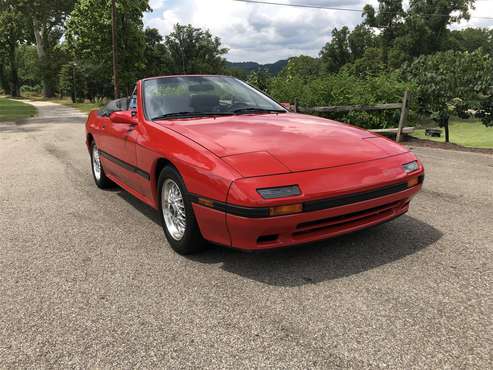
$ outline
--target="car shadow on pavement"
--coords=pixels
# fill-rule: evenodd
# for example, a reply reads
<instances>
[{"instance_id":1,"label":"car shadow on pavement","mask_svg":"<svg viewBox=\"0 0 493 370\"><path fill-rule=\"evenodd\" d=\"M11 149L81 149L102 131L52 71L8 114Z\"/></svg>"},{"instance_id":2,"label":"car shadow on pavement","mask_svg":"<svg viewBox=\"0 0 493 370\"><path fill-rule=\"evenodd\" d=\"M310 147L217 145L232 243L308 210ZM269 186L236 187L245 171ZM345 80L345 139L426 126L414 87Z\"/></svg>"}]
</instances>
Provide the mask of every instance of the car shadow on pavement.
<instances>
[{"instance_id":1,"label":"car shadow on pavement","mask_svg":"<svg viewBox=\"0 0 493 370\"><path fill-rule=\"evenodd\" d=\"M189 257L194 261L213 264L222 263L222 269L231 273L256 281L275 286L294 287L326 281L350 276L398 261L407 256L412 255L431 245L441 238L443 234L430 225L410 216L404 216L389 223L351 234L319 242L301 246L260 252L246 253L219 247L213 247L201 254Z\"/></svg>"},{"instance_id":2,"label":"car shadow on pavement","mask_svg":"<svg viewBox=\"0 0 493 370\"><path fill-rule=\"evenodd\" d=\"M129 193L122 189L118 187L111 189L118 194L118 196L124 200L133 207L144 215L153 222L160 226L161 223L158 212L154 209L141 201L134 197Z\"/></svg>"},{"instance_id":3,"label":"car shadow on pavement","mask_svg":"<svg viewBox=\"0 0 493 370\"><path fill-rule=\"evenodd\" d=\"M294 287L346 277L370 270L388 264L396 262L407 256L410 256L433 244L442 237L443 233L432 226L411 216L405 215L391 222L365 230L323 241L295 247L249 253L218 246L212 246L202 253L185 257L198 263L211 264L219 264L223 270L252 280L275 286ZM153 222L160 225L159 216L155 210L141 202L126 192L122 191L117 194Z\"/></svg>"}]
</instances>

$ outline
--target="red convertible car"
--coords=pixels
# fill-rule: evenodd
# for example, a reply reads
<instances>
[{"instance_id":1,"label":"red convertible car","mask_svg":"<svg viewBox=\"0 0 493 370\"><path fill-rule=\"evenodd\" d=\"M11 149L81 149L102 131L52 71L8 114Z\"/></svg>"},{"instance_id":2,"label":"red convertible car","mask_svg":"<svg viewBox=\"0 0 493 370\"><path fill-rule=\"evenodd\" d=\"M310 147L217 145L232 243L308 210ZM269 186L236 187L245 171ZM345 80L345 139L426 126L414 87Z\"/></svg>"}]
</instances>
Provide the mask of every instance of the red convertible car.
<instances>
[{"instance_id":1,"label":"red convertible car","mask_svg":"<svg viewBox=\"0 0 493 370\"><path fill-rule=\"evenodd\" d=\"M101 110L91 112L86 123L87 144L91 157L93 176L98 187L104 188L117 184L134 196L159 211L164 232L171 247L181 255L199 251L206 245L205 241L246 250L269 249L310 242L352 232L391 220L407 212L412 198L421 188L424 177L423 165L409 150L385 138L355 127L318 117L291 113L267 96L240 80L224 76L191 75L151 78L138 81L132 98L113 101Z\"/></svg>"}]
</instances>

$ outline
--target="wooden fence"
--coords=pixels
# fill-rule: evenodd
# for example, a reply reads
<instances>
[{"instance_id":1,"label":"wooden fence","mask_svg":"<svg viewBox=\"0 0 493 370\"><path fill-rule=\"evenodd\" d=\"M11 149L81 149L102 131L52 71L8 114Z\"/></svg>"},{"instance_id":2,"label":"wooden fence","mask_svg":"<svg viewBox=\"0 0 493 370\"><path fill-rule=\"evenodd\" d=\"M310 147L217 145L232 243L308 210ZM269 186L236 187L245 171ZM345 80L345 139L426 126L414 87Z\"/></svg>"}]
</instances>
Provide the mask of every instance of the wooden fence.
<instances>
[{"instance_id":1,"label":"wooden fence","mask_svg":"<svg viewBox=\"0 0 493 370\"><path fill-rule=\"evenodd\" d=\"M396 142L400 142L404 134L411 133L414 131L414 127L406 127L407 120L409 109L409 105L410 95L409 91L406 91L400 103L391 103L371 105L336 106L312 107L299 107L296 101L291 108L294 112L307 113L328 113L341 112L364 111L373 111L394 110L399 109L401 112L398 128L369 130L369 131L380 133L396 133Z\"/></svg>"}]
</instances>

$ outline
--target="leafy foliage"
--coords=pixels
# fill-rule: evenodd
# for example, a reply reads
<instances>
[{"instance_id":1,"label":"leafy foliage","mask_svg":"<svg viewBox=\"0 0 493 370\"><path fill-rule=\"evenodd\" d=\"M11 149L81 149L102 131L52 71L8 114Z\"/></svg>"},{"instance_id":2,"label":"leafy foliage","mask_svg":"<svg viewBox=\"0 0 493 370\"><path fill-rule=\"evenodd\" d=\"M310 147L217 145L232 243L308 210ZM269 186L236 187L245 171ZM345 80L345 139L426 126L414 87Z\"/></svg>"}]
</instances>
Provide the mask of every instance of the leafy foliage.
<instances>
[{"instance_id":1,"label":"leafy foliage","mask_svg":"<svg viewBox=\"0 0 493 370\"><path fill-rule=\"evenodd\" d=\"M93 74L90 78L102 81L96 92L96 96L111 96L112 72L112 39L111 0L79 0L71 14L70 18L67 23L67 39L70 52L79 65L87 65ZM118 53L118 69L121 87L129 95L134 83L141 75L144 69L143 61L144 57L145 35L143 29L143 12L149 9L148 0L119 0L117 4L117 25L118 43L117 47Z\"/></svg>"},{"instance_id":2,"label":"leafy foliage","mask_svg":"<svg viewBox=\"0 0 493 370\"><path fill-rule=\"evenodd\" d=\"M336 27L332 32L332 40L324 46L320 52L320 56L326 72L338 72L340 68L351 61L351 52L349 48L349 37L350 33L349 28L346 26L339 30Z\"/></svg>"},{"instance_id":3,"label":"leafy foliage","mask_svg":"<svg viewBox=\"0 0 493 370\"><path fill-rule=\"evenodd\" d=\"M158 30L154 28L147 28L144 32L145 41L144 52L144 76L149 77L162 75L168 72L167 64L166 64L169 59L169 55L166 47L163 43L163 37L160 35Z\"/></svg>"},{"instance_id":4,"label":"leafy foliage","mask_svg":"<svg viewBox=\"0 0 493 370\"><path fill-rule=\"evenodd\" d=\"M326 75L307 80L299 75L292 75L288 78L281 75L273 79L270 85L269 93L278 100L292 102L297 100L300 106L310 107L317 106L352 105L363 104L371 105L380 103L397 102L402 100L405 90L413 88L412 84L401 82L397 73L388 74L365 78L360 78L346 72L335 74ZM392 127L398 124L399 112L393 111L383 112L355 112L330 114L329 117L368 128Z\"/></svg>"},{"instance_id":5,"label":"leafy foliage","mask_svg":"<svg viewBox=\"0 0 493 370\"><path fill-rule=\"evenodd\" d=\"M441 126L446 128L446 134L448 134L448 123L451 114L462 114L469 108L479 109L480 102L486 97L491 95L491 88L493 84L493 58L479 50L472 53L451 51L437 53L427 56L422 56L403 69L403 78L416 83L416 100L419 113L430 114Z\"/></svg>"},{"instance_id":6,"label":"leafy foliage","mask_svg":"<svg viewBox=\"0 0 493 370\"><path fill-rule=\"evenodd\" d=\"M223 55L227 53L228 49L221 47L221 42L219 38L213 36L209 31L205 31L199 28L195 28L190 25L184 25L176 24L173 32L165 37L165 44L168 54L168 68L171 73L218 73L224 70L225 62Z\"/></svg>"},{"instance_id":7,"label":"leafy foliage","mask_svg":"<svg viewBox=\"0 0 493 370\"><path fill-rule=\"evenodd\" d=\"M247 79L247 82L251 85L262 91L268 91L270 88L271 76L266 70L262 69L257 71L251 72Z\"/></svg>"},{"instance_id":8,"label":"leafy foliage","mask_svg":"<svg viewBox=\"0 0 493 370\"><path fill-rule=\"evenodd\" d=\"M2 65L0 76L2 80L4 88L13 96L20 96L20 82L18 74L18 45L26 42L28 36L25 18L21 12L7 2L3 0L0 3L0 61ZM4 64L8 65L8 72L4 66ZM7 73L10 74L10 78L7 78Z\"/></svg>"},{"instance_id":9,"label":"leafy foliage","mask_svg":"<svg viewBox=\"0 0 493 370\"><path fill-rule=\"evenodd\" d=\"M57 73L63 61L60 61L60 55L59 42L63 35L64 31L64 26L66 18L74 6L75 0L4 0L19 12L23 14L24 20L29 26L29 41L35 43L38 57L38 70L43 86L43 92L44 96L49 97L53 96L57 81Z\"/></svg>"}]
</instances>

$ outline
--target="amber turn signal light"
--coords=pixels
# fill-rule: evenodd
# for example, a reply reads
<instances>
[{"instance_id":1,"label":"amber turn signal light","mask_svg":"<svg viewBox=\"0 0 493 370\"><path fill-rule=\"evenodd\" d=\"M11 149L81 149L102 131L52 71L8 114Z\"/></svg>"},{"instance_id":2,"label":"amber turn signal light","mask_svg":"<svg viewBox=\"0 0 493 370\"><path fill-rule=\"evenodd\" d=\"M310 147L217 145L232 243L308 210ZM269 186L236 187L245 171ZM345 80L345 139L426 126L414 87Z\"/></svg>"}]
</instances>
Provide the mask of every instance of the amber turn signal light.
<instances>
[{"instance_id":1,"label":"amber turn signal light","mask_svg":"<svg viewBox=\"0 0 493 370\"><path fill-rule=\"evenodd\" d=\"M303 210L303 205L301 204L293 204L295 205L290 205L273 207L269 208L269 215L272 216L288 215L289 214L301 213Z\"/></svg>"},{"instance_id":2,"label":"amber turn signal light","mask_svg":"<svg viewBox=\"0 0 493 370\"><path fill-rule=\"evenodd\" d=\"M420 182L418 177L415 177L408 180L408 187L410 188L415 186L419 184L419 182Z\"/></svg>"}]
</instances>

